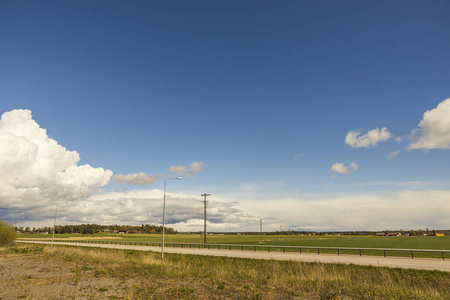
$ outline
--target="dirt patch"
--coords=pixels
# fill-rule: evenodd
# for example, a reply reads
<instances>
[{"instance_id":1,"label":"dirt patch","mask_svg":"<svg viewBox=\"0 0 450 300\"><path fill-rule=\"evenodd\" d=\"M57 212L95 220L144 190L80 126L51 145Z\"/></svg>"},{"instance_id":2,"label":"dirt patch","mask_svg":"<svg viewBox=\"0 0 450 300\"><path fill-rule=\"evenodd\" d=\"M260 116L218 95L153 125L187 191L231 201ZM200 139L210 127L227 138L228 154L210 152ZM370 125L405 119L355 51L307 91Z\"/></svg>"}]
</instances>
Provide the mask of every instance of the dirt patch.
<instances>
[{"instance_id":1,"label":"dirt patch","mask_svg":"<svg viewBox=\"0 0 450 300\"><path fill-rule=\"evenodd\" d=\"M133 284L133 279L123 280L118 278L103 276L98 269L83 265L69 262L53 261L49 258L42 255L1 255L0 260L0 299L100 299L114 299L129 298L128 290Z\"/></svg>"},{"instance_id":2,"label":"dirt patch","mask_svg":"<svg viewBox=\"0 0 450 300\"><path fill-rule=\"evenodd\" d=\"M0 300L8 299L261 299L260 294L251 287L251 283L239 282L218 282L209 278L188 277L184 278L177 277L172 278L162 275L158 272L141 270L142 274L134 273L130 269L126 272L123 267L111 266L90 265L82 261L77 262L60 259L44 254L8 254L0 256ZM286 297L273 295L267 299L285 299Z\"/></svg>"}]
</instances>

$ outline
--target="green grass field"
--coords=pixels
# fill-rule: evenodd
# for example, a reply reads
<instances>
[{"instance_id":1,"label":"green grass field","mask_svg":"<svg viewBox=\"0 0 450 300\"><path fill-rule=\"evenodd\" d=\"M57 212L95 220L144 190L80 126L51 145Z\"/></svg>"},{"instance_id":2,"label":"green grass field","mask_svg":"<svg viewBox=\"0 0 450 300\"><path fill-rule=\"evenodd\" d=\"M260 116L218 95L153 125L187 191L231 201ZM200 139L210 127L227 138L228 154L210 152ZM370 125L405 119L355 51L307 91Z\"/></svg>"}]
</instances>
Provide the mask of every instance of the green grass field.
<instances>
[{"instance_id":1,"label":"green grass field","mask_svg":"<svg viewBox=\"0 0 450 300\"><path fill-rule=\"evenodd\" d=\"M426 249L437 250L450 250L450 236L438 237L389 237L367 236L298 236L276 235L266 235L261 237L254 235L208 235L207 240L208 244L260 245L311 247L331 247L354 248ZM94 234L90 235L70 234L56 234L55 239L100 240L135 242L161 242L161 235L155 234ZM165 235L165 243L203 243L203 235L179 235ZM20 234L19 238L47 239L51 238L51 235ZM414 257L441 257L441 254L415 253ZM411 256L410 252L392 252L387 255L394 256ZM383 255L383 252L366 250L363 255ZM341 251L340 254L358 254L358 251ZM321 253L336 253L336 250L321 250ZM317 252L317 250L311 249L304 249L303 252ZM295 250L286 249L286 251L299 251ZM446 254L447 259L450 255Z\"/></svg>"}]
</instances>

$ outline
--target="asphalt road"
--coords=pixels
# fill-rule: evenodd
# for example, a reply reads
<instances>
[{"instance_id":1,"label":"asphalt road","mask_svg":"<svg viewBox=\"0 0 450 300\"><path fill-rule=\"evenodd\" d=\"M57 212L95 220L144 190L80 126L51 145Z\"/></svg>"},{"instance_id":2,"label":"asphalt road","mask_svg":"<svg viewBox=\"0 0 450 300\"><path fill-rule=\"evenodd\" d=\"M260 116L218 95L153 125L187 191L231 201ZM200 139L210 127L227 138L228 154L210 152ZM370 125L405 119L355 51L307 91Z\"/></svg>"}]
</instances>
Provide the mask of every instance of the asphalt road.
<instances>
[{"instance_id":1,"label":"asphalt road","mask_svg":"<svg viewBox=\"0 0 450 300\"><path fill-rule=\"evenodd\" d=\"M344 255L330 254L292 253L257 251L256 252L247 250L242 251L238 250L222 250L202 248L201 249L179 248L172 248L164 247L164 253L172 253L231 257L274 260L284 260L310 262L333 263L353 264L412 269L435 270L450 272L450 259L445 260L434 258L422 258L394 257L370 256ZM161 252L161 247L127 245L79 243L54 242L54 244L75 246L108 248L115 249L123 249L145 251ZM29 241L17 240L17 242L30 243L37 243L50 244L50 242Z\"/></svg>"}]
</instances>

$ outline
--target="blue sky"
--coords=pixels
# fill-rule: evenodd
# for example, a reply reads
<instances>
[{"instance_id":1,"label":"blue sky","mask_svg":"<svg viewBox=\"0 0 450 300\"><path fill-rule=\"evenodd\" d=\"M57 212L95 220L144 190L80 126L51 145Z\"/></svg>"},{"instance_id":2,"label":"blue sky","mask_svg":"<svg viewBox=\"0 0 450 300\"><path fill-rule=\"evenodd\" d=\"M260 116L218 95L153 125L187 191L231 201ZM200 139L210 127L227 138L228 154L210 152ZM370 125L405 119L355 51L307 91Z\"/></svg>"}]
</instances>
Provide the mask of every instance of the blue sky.
<instances>
[{"instance_id":1,"label":"blue sky","mask_svg":"<svg viewBox=\"0 0 450 300\"><path fill-rule=\"evenodd\" d=\"M41 154L48 150L43 145L52 139L59 145L79 154L80 161L71 161L37 175L26 188L40 190L39 200L30 200L17 191L25 186L9 182L12 169L34 174L38 165L11 163L19 154L20 147L2 145L4 189L11 188L18 193L1 201L4 219L19 214L23 224L50 224L51 215L43 208L55 205L69 181L80 190L83 182L89 189L67 198L74 203L61 211L61 223L161 223L158 213L165 176L185 175L183 182L168 182L170 191L189 213L174 217L172 225L181 230L201 230L202 209L196 210L203 192L211 193L212 228L218 230L251 230L255 219L267 219L267 228L355 229L416 228L420 226L450 228L450 218L440 214L450 211L449 158L450 113L447 106L437 106L450 97L450 40L448 12L450 8L448 1L228 1L224 4L201 1L64 1L17 2L0 1L0 12L0 112L4 114L19 109L31 110L31 115L17 114L14 125L32 120L47 132L46 142L34 141ZM80 173L63 183L54 181L70 165L104 169L105 173ZM132 175L142 172L154 182L143 186L136 185ZM18 139L26 134L7 127L6 116L3 125ZM391 204L403 216L385 216ZM98 217L93 207L117 212ZM336 204L340 217L331 217L330 203ZM402 213L401 208L417 202L415 211ZM359 219L364 214L378 216L369 222ZM344 142L350 132L359 132L350 143ZM192 173L188 171L192 162L200 163ZM39 208L29 208L30 201L41 203ZM424 113L435 110L426 121ZM425 213L423 204L434 207ZM119 214L121 206L126 207L126 214ZM25 177L16 172L14 176L25 181ZM414 140L411 132L420 128ZM370 130L374 136L363 140ZM98 178L87 184L87 177ZM132 198L130 192L143 193Z\"/></svg>"}]
</instances>

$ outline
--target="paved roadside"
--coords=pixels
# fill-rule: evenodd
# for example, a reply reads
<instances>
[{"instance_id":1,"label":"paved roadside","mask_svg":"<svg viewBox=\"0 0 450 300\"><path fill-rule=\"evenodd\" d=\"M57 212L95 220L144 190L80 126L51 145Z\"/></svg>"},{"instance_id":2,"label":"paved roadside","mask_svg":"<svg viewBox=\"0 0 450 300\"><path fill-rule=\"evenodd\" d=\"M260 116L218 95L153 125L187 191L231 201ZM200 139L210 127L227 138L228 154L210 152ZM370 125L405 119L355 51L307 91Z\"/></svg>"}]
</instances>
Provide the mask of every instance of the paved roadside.
<instances>
[{"instance_id":1,"label":"paved roadside","mask_svg":"<svg viewBox=\"0 0 450 300\"><path fill-rule=\"evenodd\" d=\"M164 253L173 253L197 255L204 255L245 258L275 260L283 260L308 262L337 263L378 266L398 268L432 270L436 270L450 272L450 260L445 260L434 258L416 258L412 259L407 257L388 257L372 256L342 255L330 254L292 253L257 251L249 251L208 249L204 248L199 249L181 248L169 248L164 248ZM75 246L108 248L115 249L123 249L159 252L161 251L161 247L127 245L105 244L95 244L54 242L54 244ZM50 244L50 242L16 240L16 242L29 243L37 243Z\"/></svg>"}]
</instances>

